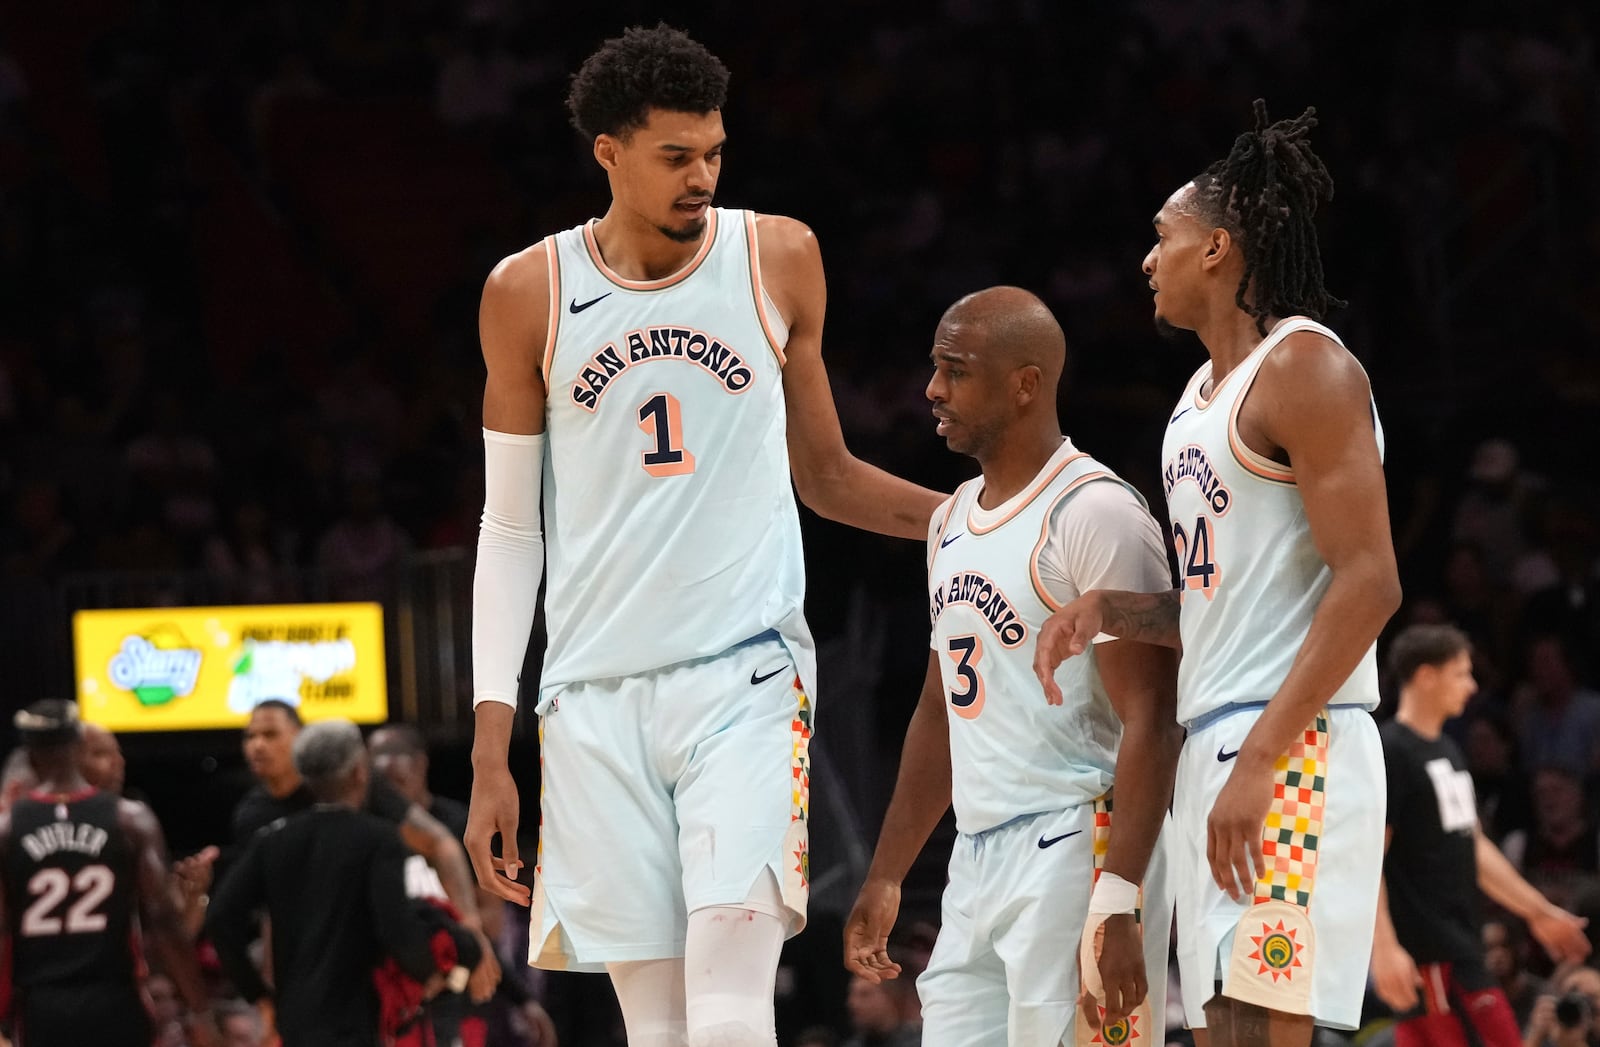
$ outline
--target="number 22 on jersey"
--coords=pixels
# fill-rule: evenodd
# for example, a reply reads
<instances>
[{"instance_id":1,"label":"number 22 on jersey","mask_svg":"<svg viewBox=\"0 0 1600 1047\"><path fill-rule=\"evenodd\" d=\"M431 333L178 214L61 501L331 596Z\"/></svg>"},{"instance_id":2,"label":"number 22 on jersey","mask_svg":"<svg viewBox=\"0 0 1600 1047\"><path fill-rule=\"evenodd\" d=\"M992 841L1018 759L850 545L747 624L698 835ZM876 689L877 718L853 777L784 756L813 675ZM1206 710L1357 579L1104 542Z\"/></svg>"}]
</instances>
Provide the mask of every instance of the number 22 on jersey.
<instances>
[{"instance_id":1,"label":"number 22 on jersey","mask_svg":"<svg viewBox=\"0 0 1600 1047\"><path fill-rule=\"evenodd\" d=\"M107 916L98 909L115 887L115 875L108 866L96 864L84 867L73 877L65 870L53 867L41 869L28 881L28 892L36 898L24 911L20 927L22 936L32 937L99 932L107 927ZM64 920L57 910L75 889L80 895L66 910Z\"/></svg>"},{"instance_id":2,"label":"number 22 on jersey","mask_svg":"<svg viewBox=\"0 0 1600 1047\"><path fill-rule=\"evenodd\" d=\"M683 431L680 400L668 393L662 392L651 396L637 410L639 428L651 439L652 447L641 454L641 467L653 477L665 477L689 474L695 472L695 457L682 446Z\"/></svg>"},{"instance_id":3,"label":"number 22 on jersey","mask_svg":"<svg viewBox=\"0 0 1600 1047\"><path fill-rule=\"evenodd\" d=\"M1199 590L1209 601L1220 584L1221 570L1216 559L1215 534L1206 516L1197 516L1192 535L1177 521L1172 524L1175 548L1180 569L1183 589Z\"/></svg>"}]
</instances>

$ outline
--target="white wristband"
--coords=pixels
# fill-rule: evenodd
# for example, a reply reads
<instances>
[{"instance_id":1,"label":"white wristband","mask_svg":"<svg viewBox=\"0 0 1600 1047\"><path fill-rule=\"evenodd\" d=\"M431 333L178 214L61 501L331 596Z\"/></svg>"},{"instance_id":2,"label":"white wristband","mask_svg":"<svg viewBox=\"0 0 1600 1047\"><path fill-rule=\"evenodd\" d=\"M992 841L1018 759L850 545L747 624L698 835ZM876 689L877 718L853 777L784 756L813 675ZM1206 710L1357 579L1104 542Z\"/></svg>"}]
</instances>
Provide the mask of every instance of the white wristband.
<instances>
[{"instance_id":1,"label":"white wristband","mask_svg":"<svg viewBox=\"0 0 1600 1047\"><path fill-rule=\"evenodd\" d=\"M1139 887L1114 874L1102 870L1095 884L1088 907L1088 915L1113 915L1134 913L1138 907Z\"/></svg>"}]
</instances>

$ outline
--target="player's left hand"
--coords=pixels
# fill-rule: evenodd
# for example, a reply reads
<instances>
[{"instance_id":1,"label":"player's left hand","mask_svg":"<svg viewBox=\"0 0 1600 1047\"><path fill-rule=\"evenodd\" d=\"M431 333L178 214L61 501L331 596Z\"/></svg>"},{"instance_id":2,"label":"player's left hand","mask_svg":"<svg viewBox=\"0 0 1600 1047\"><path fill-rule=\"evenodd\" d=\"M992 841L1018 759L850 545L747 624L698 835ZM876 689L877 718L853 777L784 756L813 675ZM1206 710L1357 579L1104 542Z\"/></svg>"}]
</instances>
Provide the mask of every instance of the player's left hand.
<instances>
[{"instance_id":1,"label":"player's left hand","mask_svg":"<svg viewBox=\"0 0 1600 1047\"><path fill-rule=\"evenodd\" d=\"M1109 916L1097 930L1097 965L1105 996L1103 1003L1087 992L1080 997L1079 1005L1092 1028L1100 1028L1101 1024L1112 1025L1126 1018L1147 997L1148 985L1141 936L1134 913ZM1098 1008L1103 1005L1105 1009L1103 1017Z\"/></svg>"},{"instance_id":2,"label":"player's left hand","mask_svg":"<svg viewBox=\"0 0 1600 1047\"><path fill-rule=\"evenodd\" d=\"M1585 932L1588 920L1574 915L1556 906L1547 904L1544 908L1529 915L1527 919L1530 932L1551 958L1559 964L1580 961L1586 958L1591 952L1591 944Z\"/></svg>"},{"instance_id":3,"label":"player's left hand","mask_svg":"<svg viewBox=\"0 0 1600 1047\"><path fill-rule=\"evenodd\" d=\"M1263 832L1273 793L1273 775L1271 766L1259 767L1248 763L1242 752L1217 798L1208 819L1207 834L1207 858L1216 885L1236 901L1246 901L1251 895L1260 871L1264 871Z\"/></svg>"}]
</instances>

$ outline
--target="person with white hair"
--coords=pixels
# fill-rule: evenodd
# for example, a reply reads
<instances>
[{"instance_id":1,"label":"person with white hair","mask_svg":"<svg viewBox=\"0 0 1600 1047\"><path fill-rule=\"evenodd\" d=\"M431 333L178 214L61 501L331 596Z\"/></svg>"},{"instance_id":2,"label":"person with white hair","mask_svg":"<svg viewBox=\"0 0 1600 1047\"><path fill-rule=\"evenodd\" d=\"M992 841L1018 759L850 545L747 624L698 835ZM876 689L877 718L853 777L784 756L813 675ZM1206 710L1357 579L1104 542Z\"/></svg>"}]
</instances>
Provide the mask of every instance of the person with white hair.
<instances>
[{"instance_id":1,"label":"person with white hair","mask_svg":"<svg viewBox=\"0 0 1600 1047\"><path fill-rule=\"evenodd\" d=\"M347 720L328 720L307 726L294 741L294 765L315 797L315 806L304 814L275 823L258 834L220 884L212 900L207 924L223 967L244 998L259 1004L265 1025L281 1036L284 1047L369 1045L378 1039L381 1004L372 974L387 958L431 991L443 980L433 946L434 928L407 899L403 871L407 853L389 824L361 810L371 772L360 730ZM271 987L249 957L257 913L264 909L271 923ZM454 925L449 934L459 966L471 967L479 960L477 939Z\"/></svg>"}]
</instances>

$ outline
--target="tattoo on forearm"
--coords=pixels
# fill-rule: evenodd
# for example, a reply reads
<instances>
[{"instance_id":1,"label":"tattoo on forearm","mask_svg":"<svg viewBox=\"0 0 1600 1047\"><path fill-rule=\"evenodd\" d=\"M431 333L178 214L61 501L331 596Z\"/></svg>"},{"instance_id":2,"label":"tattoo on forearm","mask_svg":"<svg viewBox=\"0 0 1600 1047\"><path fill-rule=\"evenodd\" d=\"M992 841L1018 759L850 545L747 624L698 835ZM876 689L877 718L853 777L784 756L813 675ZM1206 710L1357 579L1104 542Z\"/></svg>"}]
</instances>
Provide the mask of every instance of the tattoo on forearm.
<instances>
[{"instance_id":1,"label":"tattoo on forearm","mask_svg":"<svg viewBox=\"0 0 1600 1047\"><path fill-rule=\"evenodd\" d=\"M1176 589L1164 592L1148 594L1119 592L1108 594L1104 602L1104 618L1103 627L1106 633L1119 638L1166 646L1176 647L1179 642L1179 594Z\"/></svg>"}]
</instances>

